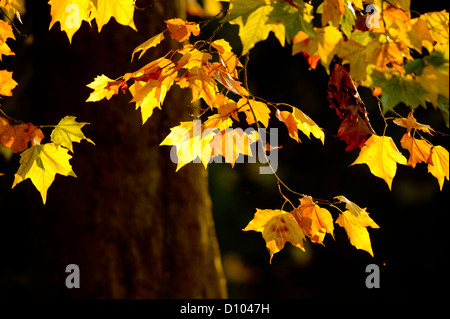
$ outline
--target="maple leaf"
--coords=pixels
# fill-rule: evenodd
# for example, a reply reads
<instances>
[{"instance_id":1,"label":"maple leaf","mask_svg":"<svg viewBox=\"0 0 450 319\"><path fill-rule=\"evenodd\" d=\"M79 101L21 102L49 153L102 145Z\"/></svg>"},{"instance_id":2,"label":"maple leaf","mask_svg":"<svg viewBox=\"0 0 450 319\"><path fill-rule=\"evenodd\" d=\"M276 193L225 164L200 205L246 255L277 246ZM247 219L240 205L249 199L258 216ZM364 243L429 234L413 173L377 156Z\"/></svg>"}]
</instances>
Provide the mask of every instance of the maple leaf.
<instances>
[{"instance_id":1,"label":"maple leaf","mask_svg":"<svg viewBox=\"0 0 450 319\"><path fill-rule=\"evenodd\" d=\"M217 93L214 101L213 102L213 107L217 108L218 112L218 115L223 118L226 117L230 117L230 116L237 121L239 121L238 114L237 116L238 111L237 104L235 101L230 99L221 93Z\"/></svg>"},{"instance_id":2,"label":"maple leaf","mask_svg":"<svg viewBox=\"0 0 450 319\"><path fill-rule=\"evenodd\" d=\"M118 92L111 88L109 84L110 83L115 81L111 79L104 75L101 75L96 77L93 82L90 83L86 86L94 90L95 91L91 92L86 102L92 102L99 101L105 98L108 100L114 95L118 93Z\"/></svg>"},{"instance_id":3,"label":"maple leaf","mask_svg":"<svg viewBox=\"0 0 450 319\"><path fill-rule=\"evenodd\" d=\"M328 68L332 60L337 45L342 38L342 35L338 28L333 26L327 26L322 28L314 28L315 33L315 37L311 38L308 34L303 31L299 31L293 40L292 55L303 51L307 52L309 56L316 56L320 58L321 63L325 68L328 73Z\"/></svg>"},{"instance_id":4,"label":"maple leaf","mask_svg":"<svg viewBox=\"0 0 450 319\"><path fill-rule=\"evenodd\" d=\"M115 19L117 23L127 26L131 27L133 30L138 31L135 25L133 19L135 6L134 4L135 0L93 0L94 6L92 15L91 19L95 18L99 31L100 32L104 25L105 25L109 22L111 18Z\"/></svg>"},{"instance_id":5,"label":"maple leaf","mask_svg":"<svg viewBox=\"0 0 450 319\"><path fill-rule=\"evenodd\" d=\"M445 179L449 180L449 152L443 147L438 145L431 148L430 160L432 164L428 163L428 170L433 176L437 178L441 191L443 186Z\"/></svg>"},{"instance_id":6,"label":"maple leaf","mask_svg":"<svg viewBox=\"0 0 450 319\"><path fill-rule=\"evenodd\" d=\"M12 91L18 84L12 77L12 72L11 72L4 70L0 70L0 95L7 96L12 96Z\"/></svg>"},{"instance_id":7,"label":"maple leaf","mask_svg":"<svg viewBox=\"0 0 450 319\"><path fill-rule=\"evenodd\" d=\"M201 67L194 67L185 73L182 77L178 79L178 84L182 87L190 87L192 91L192 102L199 100L201 97L211 108L215 100L215 96L218 91L217 85L214 79ZM187 83L182 82L186 81Z\"/></svg>"},{"instance_id":8,"label":"maple leaf","mask_svg":"<svg viewBox=\"0 0 450 319\"><path fill-rule=\"evenodd\" d=\"M249 156L253 156L252 150L250 146L253 143L257 141L257 134L255 130L252 130L248 133L240 128L233 129L231 128L227 128L219 133L221 134L216 134L209 144L212 150L211 157L222 155L227 163L230 163L233 168L240 154Z\"/></svg>"},{"instance_id":9,"label":"maple leaf","mask_svg":"<svg viewBox=\"0 0 450 319\"><path fill-rule=\"evenodd\" d=\"M163 57L151 62L134 73L128 73L123 76L123 80L134 79L134 83L129 88L130 93L132 94L133 98L130 102L136 102L136 109L140 108L143 125L151 116L155 107L160 109L167 93L171 87L176 77L176 73L175 66L172 61Z\"/></svg>"},{"instance_id":10,"label":"maple leaf","mask_svg":"<svg viewBox=\"0 0 450 319\"><path fill-rule=\"evenodd\" d=\"M16 174L12 188L13 188L19 183L29 178L40 193L44 204L46 203L47 191L50 186L53 182L56 174L60 174L66 176L70 176L77 177L73 171L69 161L72 156L68 154L68 149L56 146L54 143L47 143L42 145L35 145L21 153L20 166Z\"/></svg>"},{"instance_id":11,"label":"maple leaf","mask_svg":"<svg viewBox=\"0 0 450 319\"><path fill-rule=\"evenodd\" d=\"M355 217L359 217L361 214L366 213L365 208L364 209L360 208L357 204L349 200L344 196L343 195L339 195L334 198L338 200L342 203L346 203L345 204L346 209L352 213Z\"/></svg>"},{"instance_id":12,"label":"maple leaf","mask_svg":"<svg viewBox=\"0 0 450 319\"><path fill-rule=\"evenodd\" d=\"M206 168L210 160L212 150L209 144L215 135L214 129L208 128L205 129L204 125L199 121L192 121L188 122L181 122L179 126L174 127L170 129L171 131L167 137L159 145L172 145L176 147L177 158L172 158L172 161L177 164L176 172L185 165L199 158L205 168Z\"/></svg>"},{"instance_id":13,"label":"maple leaf","mask_svg":"<svg viewBox=\"0 0 450 319\"><path fill-rule=\"evenodd\" d=\"M369 74L370 80L364 86L376 86L382 88L382 93L381 100L384 114L395 107L398 104L402 102L414 109L420 105L426 107L425 96L428 92L425 88L412 78L411 75L404 75L395 70L390 69L384 70L373 68Z\"/></svg>"},{"instance_id":14,"label":"maple leaf","mask_svg":"<svg viewBox=\"0 0 450 319\"><path fill-rule=\"evenodd\" d=\"M225 68L227 72L234 78L238 77L237 67L243 67L243 66L238 57L232 52L232 48L227 40L219 39L212 42L211 44L218 52L220 58L221 63Z\"/></svg>"},{"instance_id":15,"label":"maple leaf","mask_svg":"<svg viewBox=\"0 0 450 319\"><path fill-rule=\"evenodd\" d=\"M365 105L360 97L355 85L350 76L347 67L348 65L336 67L331 75L328 85L327 92L327 97L331 107L335 109L337 116L343 120L338 130L338 137L347 143L346 151L350 151L356 148L361 147L370 136L375 133L371 127Z\"/></svg>"},{"instance_id":16,"label":"maple leaf","mask_svg":"<svg viewBox=\"0 0 450 319\"><path fill-rule=\"evenodd\" d=\"M292 214L302 229L305 235L310 236L311 241L315 243L319 243L323 245L323 241L326 234L327 233L331 234L334 239L333 230L333 221L332 217L330 213L327 209L322 208L315 204L310 196L306 196L300 199L300 206L292 211Z\"/></svg>"},{"instance_id":17,"label":"maple leaf","mask_svg":"<svg viewBox=\"0 0 450 319\"><path fill-rule=\"evenodd\" d=\"M402 147L410 152L410 156L408 160L408 164L414 168L415 168L416 164L422 162L427 162L432 164L430 157L432 145L426 141L417 139L411 136L409 132L405 133L400 141Z\"/></svg>"},{"instance_id":18,"label":"maple leaf","mask_svg":"<svg viewBox=\"0 0 450 319\"><path fill-rule=\"evenodd\" d=\"M287 241L291 242L292 245L304 251L303 241L305 240L305 234L291 213L281 210L273 210L267 209L265 210L257 209L253 219L249 223L243 230L246 231L254 231L261 232L270 254L270 262L272 261L273 255L283 249Z\"/></svg>"},{"instance_id":19,"label":"maple leaf","mask_svg":"<svg viewBox=\"0 0 450 319\"><path fill-rule=\"evenodd\" d=\"M200 29L198 24L194 22L187 22L183 20L178 18L167 20L165 21L170 33L171 37L177 41L182 42L188 40L191 34L197 37L200 33Z\"/></svg>"},{"instance_id":20,"label":"maple leaf","mask_svg":"<svg viewBox=\"0 0 450 319\"><path fill-rule=\"evenodd\" d=\"M323 5L323 11L321 19L322 23L322 27L323 26L327 25L330 20L332 22L334 26L338 26L340 22L340 18L342 14L343 16L345 12L345 4L343 0L324 0Z\"/></svg>"},{"instance_id":21,"label":"maple leaf","mask_svg":"<svg viewBox=\"0 0 450 319\"><path fill-rule=\"evenodd\" d=\"M273 10L269 14L268 23L277 23L285 27L285 33L286 41L290 43L295 35L300 31L304 31L309 37L314 38L315 35L312 23L311 23L314 17L313 12L313 6L306 2L301 1L299 5L292 5L290 2L277 2L273 3Z\"/></svg>"},{"instance_id":22,"label":"maple leaf","mask_svg":"<svg viewBox=\"0 0 450 319\"><path fill-rule=\"evenodd\" d=\"M340 214L336 221L337 224L344 228L350 241L350 243L358 249L366 250L372 257L374 256L369 235L367 228L369 226L373 228L379 228L379 226L370 218L365 210L361 211L358 217L351 212L347 210Z\"/></svg>"},{"instance_id":23,"label":"maple leaf","mask_svg":"<svg viewBox=\"0 0 450 319\"><path fill-rule=\"evenodd\" d=\"M412 129L419 130L420 130L431 135L434 130L428 125L422 124L418 122L417 121L414 117L413 114L414 110L411 110L407 117L408 118L398 118L393 120L394 123L400 126L407 128L407 132L410 133Z\"/></svg>"},{"instance_id":24,"label":"maple leaf","mask_svg":"<svg viewBox=\"0 0 450 319\"><path fill-rule=\"evenodd\" d=\"M266 40L271 30L284 47L285 35L285 27L281 24L269 22L269 15L274 7L269 3L263 0L236 0L232 2L232 7L228 15L221 21L239 25L239 36L243 46L242 55L245 55L249 50L253 48L256 43L260 41Z\"/></svg>"},{"instance_id":25,"label":"maple leaf","mask_svg":"<svg viewBox=\"0 0 450 319\"><path fill-rule=\"evenodd\" d=\"M276 114L277 118L285 124L288 130L290 137L299 142L301 141L298 137L298 130L302 131L309 139L311 134L318 139L320 139L324 145L325 136L323 130L308 116L300 110L298 108L292 107L292 112L287 111L283 111L277 110Z\"/></svg>"},{"instance_id":26,"label":"maple leaf","mask_svg":"<svg viewBox=\"0 0 450 319\"><path fill-rule=\"evenodd\" d=\"M62 30L66 33L70 43L73 36L76 31L80 28L82 21L90 21L90 15L91 7L90 0L50 0L49 4L51 7L51 11L50 13L52 18L50 24L49 29L51 29L55 23L59 22Z\"/></svg>"},{"instance_id":27,"label":"maple leaf","mask_svg":"<svg viewBox=\"0 0 450 319\"><path fill-rule=\"evenodd\" d=\"M407 165L407 159L400 153L391 137L385 136L378 136L373 134L365 143L362 147L358 158L350 165L361 164L367 164L372 174L380 178L384 179L390 189L391 189L392 181L396 173L397 168L397 164Z\"/></svg>"},{"instance_id":28,"label":"maple leaf","mask_svg":"<svg viewBox=\"0 0 450 319\"><path fill-rule=\"evenodd\" d=\"M425 99L432 103L432 104L436 109L438 106L438 102L440 95L448 99L449 97L449 76L448 67L446 72L441 72L436 69L433 65L428 65L422 69L422 71L420 75L416 77L416 80L427 93L425 93Z\"/></svg>"},{"instance_id":29,"label":"maple leaf","mask_svg":"<svg viewBox=\"0 0 450 319\"><path fill-rule=\"evenodd\" d=\"M349 73L352 79L356 82L360 82L366 78L366 69L367 63L365 60L365 56L360 52L364 52L365 47L366 46L351 39L347 39L349 40L339 42L336 47L336 53L339 57L343 59L343 64L349 63Z\"/></svg>"},{"instance_id":30,"label":"maple leaf","mask_svg":"<svg viewBox=\"0 0 450 319\"><path fill-rule=\"evenodd\" d=\"M7 39L10 38L14 40L15 40L15 38L11 25L6 22L2 20L0 20L0 61L2 61L2 55L6 55L7 56L12 55L16 55L15 54L9 47L6 43Z\"/></svg>"},{"instance_id":31,"label":"maple leaf","mask_svg":"<svg viewBox=\"0 0 450 319\"><path fill-rule=\"evenodd\" d=\"M138 46L133 50L132 57L131 61L133 61L134 56L137 52L142 51L139 56L138 59L140 59L145 52L149 49L158 45L165 38L164 36L164 32L162 32L152 37Z\"/></svg>"},{"instance_id":32,"label":"maple leaf","mask_svg":"<svg viewBox=\"0 0 450 319\"><path fill-rule=\"evenodd\" d=\"M56 145L61 145L69 149L73 154L73 146L72 142L79 142L84 139L91 143L95 145L95 143L90 139L85 137L85 136L81 130L81 128L90 123L82 122L75 122L76 117L72 116L66 116L57 124L51 133L50 137L52 142Z\"/></svg>"},{"instance_id":33,"label":"maple leaf","mask_svg":"<svg viewBox=\"0 0 450 319\"><path fill-rule=\"evenodd\" d=\"M212 60L212 55L207 52L200 51L191 44L186 44L182 49L178 50L178 53L183 55L178 61L176 65L177 70L184 68L189 70L198 67L206 66L211 58Z\"/></svg>"},{"instance_id":34,"label":"maple leaf","mask_svg":"<svg viewBox=\"0 0 450 319\"><path fill-rule=\"evenodd\" d=\"M44 137L42 131L31 123L15 125L10 125L6 119L0 117L0 145L11 149L11 151L15 153L19 153L28 148L28 143L32 141L32 144L39 144Z\"/></svg>"},{"instance_id":35,"label":"maple leaf","mask_svg":"<svg viewBox=\"0 0 450 319\"><path fill-rule=\"evenodd\" d=\"M426 21L430 34L431 38L438 43L443 44L448 44L449 40L449 13L444 10L439 12L429 12L421 15L420 18Z\"/></svg>"},{"instance_id":36,"label":"maple leaf","mask_svg":"<svg viewBox=\"0 0 450 319\"><path fill-rule=\"evenodd\" d=\"M245 98L241 98L237 103L237 108L246 114L246 120L249 125L255 124L255 118L253 114L253 111L256 117L256 120L266 127L268 127L269 123L270 115L270 110L264 102L258 101L251 99Z\"/></svg>"}]
</instances>

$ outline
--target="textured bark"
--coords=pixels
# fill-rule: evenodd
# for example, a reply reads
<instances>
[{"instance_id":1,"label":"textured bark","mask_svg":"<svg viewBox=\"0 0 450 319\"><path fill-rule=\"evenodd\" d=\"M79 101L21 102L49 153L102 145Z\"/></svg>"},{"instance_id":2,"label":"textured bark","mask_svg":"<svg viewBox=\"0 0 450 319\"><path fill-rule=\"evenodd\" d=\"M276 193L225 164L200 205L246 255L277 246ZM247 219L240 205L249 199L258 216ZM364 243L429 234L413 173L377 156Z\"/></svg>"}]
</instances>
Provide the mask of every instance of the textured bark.
<instances>
[{"instance_id":1,"label":"textured bark","mask_svg":"<svg viewBox=\"0 0 450 319\"><path fill-rule=\"evenodd\" d=\"M85 86L97 75L104 74L112 78L136 69L171 49L166 44L152 49L152 53L130 67L131 53L134 47L165 28L163 20L182 14L184 0L163 2L147 1L136 2L138 6L149 8L135 13L135 20L139 33L111 21L99 34L85 23L80 31L76 33L70 46L64 34L57 29L48 31L49 8L41 1L27 1L28 13L34 17L33 74L29 92L32 99L33 115L38 123L55 123L66 114L78 116L78 120L92 123L85 130L86 134L96 142L96 147L84 142L75 146L75 155L71 162L78 178L58 177L49 190L47 206L33 212L35 279L35 293L36 297L127 298L226 298L225 283L211 210L207 181L207 173L200 164L188 165L175 174L176 165L170 161L169 148L158 146L172 126L178 125L180 121L190 119L186 105L190 102L187 93L174 86L164 102L163 111L156 110L151 119L142 127L140 112L135 110L129 94L117 96L108 101L84 103L90 91ZM81 280L79 289L67 289L64 284L66 276L65 267L72 262L80 267Z\"/></svg>"}]
</instances>

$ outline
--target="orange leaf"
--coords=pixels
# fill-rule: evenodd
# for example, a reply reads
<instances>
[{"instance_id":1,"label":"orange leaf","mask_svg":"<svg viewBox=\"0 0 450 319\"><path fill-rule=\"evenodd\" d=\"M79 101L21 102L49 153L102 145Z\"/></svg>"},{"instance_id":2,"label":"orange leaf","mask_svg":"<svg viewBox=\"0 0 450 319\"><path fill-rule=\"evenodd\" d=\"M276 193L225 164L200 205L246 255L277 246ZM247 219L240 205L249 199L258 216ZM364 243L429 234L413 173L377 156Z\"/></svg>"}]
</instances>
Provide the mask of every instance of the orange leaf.
<instances>
[{"instance_id":1,"label":"orange leaf","mask_svg":"<svg viewBox=\"0 0 450 319\"><path fill-rule=\"evenodd\" d=\"M303 243L305 236L302 230L291 213L281 210L272 210L268 209L264 210L257 209L253 219L249 223L243 230L246 231L254 231L261 232L268 248L270 253L270 262L272 261L273 255L283 249L287 241L291 242L296 247L304 251Z\"/></svg>"},{"instance_id":2,"label":"orange leaf","mask_svg":"<svg viewBox=\"0 0 450 319\"><path fill-rule=\"evenodd\" d=\"M332 217L330 213L327 209L322 208L315 204L310 196L306 196L300 200L300 205L298 208L294 209L292 213L295 218L305 234L310 237L311 241L315 243L319 243L323 244L323 240L327 232L334 237L333 232L333 221Z\"/></svg>"},{"instance_id":3,"label":"orange leaf","mask_svg":"<svg viewBox=\"0 0 450 319\"><path fill-rule=\"evenodd\" d=\"M270 110L266 104L262 102L245 98L241 98L237 103L237 107L246 114L246 120L249 125L256 123L253 114L254 111L257 121L261 123L266 127L268 127L270 116Z\"/></svg>"},{"instance_id":4,"label":"orange leaf","mask_svg":"<svg viewBox=\"0 0 450 319\"><path fill-rule=\"evenodd\" d=\"M428 164L432 164L430 157L432 145L424 140L415 139L409 133L405 133L402 138L400 142L403 148L409 150L410 156L407 163L415 169L416 163L427 162Z\"/></svg>"},{"instance_id":5,"label":"orange leaf","mask_svg":"<svg viewBox=\"0 0 450 319\"><path fill-rule=\"evenodd\" d=\"M170 33L171 37L177 41L182 42L188 40L191 34L198 36L200 32L199 24L192 22L187 22L183 20L178 18L173 19L167 20L165 21Z\"/></svg>"},{"instance_id":6,"label":"orange leaf","mask_svg":"<svg viewBox=\"0 0 450 319\"><path fill-rule=\"evenodd\" d=\"M11 149L14 153L18 153L28 148L28 144L30 141L34 145L39 144L44 137L42 131L31 123L10 126L8 122L4 119L0 117L0 145Z\"/></svg>"},{"instance_id":7,"label":"orange leaf","mask_svg":"<svg viewBox=\"0 0 450 319\"><path fill-rule=\"evenodd\" d=\"M196 101L201 98L211 107L212 107L214 103L215 97L218 91L217 85L214 79L209 75L205 71L202 67L195 67L185 73L181 78L177 79L178 83L181 87L190 87L192 91L192 102Z\"/></svg>"},{"instance_id":8,"label":"orange leaf","mask_svg":"<svg viewBox=\"0 0 450 319\"><path fill-rule=\"evenodd\" d=\"M429 134L434 130L428 125L422 124L416 121L416 120L413 115L414 110L410 110L412 111L409 113L407 118L402 118L394 119L393 122L398 125L407 128L408 133L410 133L411 129L417 129Z\"/></svg>"},{"instance_id":9,"label":"orange leaf","mask_svg":"<svg viewBox=\"0 0 450 319\"><path fill-rule=\"evenodd\" d=\"M12 72L11 72L4 70L0 70L0 95L8 96L12 96L12 91L18 84L12 77Z\"/></svg>"}]
</instances>

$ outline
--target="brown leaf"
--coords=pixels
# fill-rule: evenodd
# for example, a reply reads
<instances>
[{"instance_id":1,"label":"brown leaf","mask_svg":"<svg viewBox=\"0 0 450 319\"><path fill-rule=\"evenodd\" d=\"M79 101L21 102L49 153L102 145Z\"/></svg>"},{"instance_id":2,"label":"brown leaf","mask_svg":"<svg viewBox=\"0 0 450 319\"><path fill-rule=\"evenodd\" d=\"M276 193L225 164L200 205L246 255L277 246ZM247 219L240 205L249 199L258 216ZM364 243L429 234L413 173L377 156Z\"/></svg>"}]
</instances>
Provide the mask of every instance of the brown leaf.
<instances>
[{"instance_id":1,"label":"brown leaf","mask_svg":"<svg viewBox=\"0 0 450 319\"><path fill-rule=\"evenodd\" d=\"M336 66L330 78L327 90L330 107L334 108L338 117L343 120L338 130L337 136L347 143L346 151L350 151L362 146L364 143L374 132L370 124L365 106L359 95L358 91L349 74L348 65Z\"/></svg>"}]
</instances>

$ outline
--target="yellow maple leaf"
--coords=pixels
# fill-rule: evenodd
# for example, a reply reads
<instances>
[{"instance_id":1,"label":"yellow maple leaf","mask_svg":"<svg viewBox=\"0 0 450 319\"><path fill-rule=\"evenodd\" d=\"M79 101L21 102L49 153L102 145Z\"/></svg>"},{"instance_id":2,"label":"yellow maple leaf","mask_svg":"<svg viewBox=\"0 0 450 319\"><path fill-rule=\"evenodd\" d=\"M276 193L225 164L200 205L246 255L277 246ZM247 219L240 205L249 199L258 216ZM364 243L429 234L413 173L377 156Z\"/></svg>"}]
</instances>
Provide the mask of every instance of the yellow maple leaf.
<instances>
[{"instance_id":1,"label":"yellow maple leaf","mask_svg":"<svg viewBox=\"0 0 450 319\"><path fill-rule=\"evenodd\" d=\"M425 98L432 103L435 108L438 108L438 100L440 95L448 99L449 97L449 74L447 68L447 72L441 72L437 71L435 67L431 65L425 67L420 75L416 77L416 81L426 90L429 92L425 93Z\"/></svg>"},{"instance_id":2,"label":"yellow maple leaf","mask_svg":"<svg viewBox=\"0 0 450 319\"><path fill-rule=\"evenodd\" d=\"M6 43L7 39L10 38L15 40L15 37L12 28L10 24L2 20L0 20L0 61L2 61L2 55L7 55L5 56L14 55L14 53L9 47Z\"/></svg>"},{"instance_id":3,"label":"yellow maple leaf","mask_svg":"<svg viewBox=\"0 0 450 319\"><path fill-rule=\"evenodd\" d=\"M261 232L270 253L270 262L272 261L273 255L283 249L287 241L291 242L291 244L303 251L305 250L303 244L305 236L301 228L296 221L292 214L282 210L273 210L267 209L265 210L257 209L253 219L249 223L243 230L246 231L254 231Z\"/></svg>"},{"instance_id":4,"label":"yellow maple leaf","mask_svg":"<svg viewBox=\"0 0 450 319\"><path fill-rule=\"evenodd\" d=\"M115 91L109 88L108 83L115 81L111 79L104 75L100 75L95 78L93 82L90 83L86 86L94 90L95 91L91 92L86 102L92 102L99 101L105 98L108 100L115 94Z\"/></svg>"},{"instance_id":5,"label":"yellow maple leaf","mask_svg":"<svg viewBox=\"0 0 450 319\"><path fill-rule=\"evenodd\" d=\"M212 108L218 90L217 85L214 79L201 67L194 67L184 74L181 78L177 79L178 83L181 87L190 87L192 92L192 102L199 100L201 97Z\"/></svg>"},{"instance_id":6,"label":"yellow maple leaf","mask_svg":"<svg viewBox=\"0 0 450 319\"><path fill-rule=\"evenodd\" d=\"M243 66L238 57L233 53L230 45L227 41L223 39L212 41L211 45L218 51L220 62L225 68L227 72L231 77L236 78L238 77L237 67L243 67Z\"/></svg>"},{"instance_id":7,"label":"yellow maple leaf","mask_svg":"<svg viewBox=\"0 0 450 319\"><path fill-rule=\"evenodd\" d=\"M192 121L188 122L181 122L180 125L172 128L170 134L159 144L162 145L175 146L177 158L174 158L171 152L171 160L177 164L176 172L185 165L197 159L198 158L206 169L211 157L211 146L209 145L215 134L214 130L209 128L205 129L204 125L199 121Z\"/></svg>"},{"instance_id":8,"label":"yellow maple leaf","mask_svg":"<svg viewBox=\"0 0 450 319\"><path fill-rule=\"evenodd\" d=\"M333 26L328 26L321 28L314 28L316 35L315 39L310 39L308 35L303 31L299 31L293 40L292 53L293 55L302 51L307 52L311 56L316 56L320 58L321 63L325 68L328 73L328 67L332 60L336 46L342 38L342 34L337 27Z\"/></svg>"},{"instance_id":9,"label":"yellow maple leaf","mask_svg":"<svg viewBox=\"0 0 450 319\"><path fill-rule=\"evenodd\" d=\"M334 230L333 223L333 219L330 213L327 209L319 207L318 205L314 203L312 198L310 196L306 196L300 199L300 206L292 211L292 214L297 221L300 226L305 234L310 238L312 242L317 243L323 244L324 238L327 232L334 237L333 230Z\"/></svg>"},{"instance_id":10,"label":"yellow maple leaf","mask_svg":"<svg viewBox=\"0 0 450 319\"><path fill-rule=\"evenodd\" d=\"M442 190L445 179L449 180L449 151L440 145L432 147L430 157L432 164L428 164L428 170L433 176L437 178L438 182L439 182L440 190Z\"/></svg>"},{"instance_id":11,"label":"yellow maple leaf","mask_svg":"<svg viewBox=\"0 0 450 319\"><path fill-rule=\"evenodd\" d=\"M132 60L130 61L133 61L134 56L137 52L142 51L139 56L138 59L140 59L145 52L149 49L156 46L163 40L164 40L164 32L162 32L152 37L135 48L132 53Z\"/></svg>"},{"instance_id":12,"label":"yellow maple leaf","mask_svg":"<svg viewBox=\"0 0 450 319\"><path fill-rule=\"evenodd\" d=\"M251 99L245 98L241 98L237 103L237 108L246 114L246 120L249 125L255 124L255 118L253 114L254 113L257 121L261 123L266 127L268 127L270 116L270 110L266 104L262 102Z\"/></svg>"},{"instance_id":13,"label":"yellow maple leaf","mask_svg":"<svg viewBox=\"0 0 450 319\"><path fill-rule=\"evenodd\" d=\"M301 130L309 139L311 134L318 139L319 139L324 143L325 136L323 130L308 116L300 110L292 106L293 112L277 110L276 114L277 118L285 124L288 130L290 137L299 142L301 141L298 137L298 130Z\"/></svg>"},{"instance_id":14,"label":"yellow maple leaf","mask_svg":"<svg viewBox=\"0 0 450 319\"><path fill-rule=\"evenodd\" d=\"M72 156L68 154L68 149L60 146L59 147L52 143L47 143L33 146L21 153L20 166L16 174L12 188L13 188L19 183L29 178L40 193L44 204L46 203L47 191L50 186L53 182L56 174L60 174L64 176L70 176L77 177L73 171L69 161Z\"/></svg>"},{"instance_id":15,"label":"yellow maple leaf","mask_svg":"<svg viewBox=\"0 0 450 319\"><path fill-rule=\"evenodd\" d=\"M380 228L368 215L364 210L357 218L354 214L347 210L341 213L336 221L337 224L344 228L347 234L351 244L357 248L367 251L372 257L374 256L369 235L367 228L369 226L373 228Z\"/></svg>"},{"instance_id":16,"label":"yellow maple leaf","mask_svg":"<svg viewBox=\"0 0 450 319\"><path fill-rule=\"evenodd\" d=\"M253 156L253 154L250 145L258 140L257 134L255 130L252 130L248 133L240 128L233 129L228 128L223 131L215 135L213 139L211 140L210 145L212 151L211 155L212 157L222 155L227 163L230 163L233 168L240 154L249 156ZM229 122L225 123L229 125Z\"/></svg>"},{"instance_id":17,"label":"yellow maple leaf","mask_svg":"<svg viewBox=\"0 0 450 319\"><path fill-rule=\"evenodd\" d=\"M18 84L12 77L12 72L11 72L4 70L0 70L0 95L7 96L12 96L12 91Z\"/></svg>"},{"instance_id":18,"label":"yellow maple leaf","mask_svg":"<svg viewBox=\"0 0 450 319\"><path fill-rule=\"evenodd\" d=\"M378 136L373 134L365 143L362 147L358 158L350 165L361 164L367 164L372 174L380 178L384 179L390 190L392 185L392 181L396 173L397 168L397 164L407 165L407 159L400 153L391 137L385 136Z\"/></svg>"},{"instance_id":19,"label":"yellow maple leaf","mask_svg":"<svg viewBox=\"0 0 450 319\"><path fill-rule=\"evenodd\" d=\"M91 19L95 18L98 27L99 33L104 25L108 23L111 18L115 19L117 23L127 26L131 27L133 30L138 31L134 23L134 11L135 9L134 0L96 0L94 2L95 6L92 10L92 14Z\"/></svg>"},{"instance_id":20,"label":"yellow maple leaf","mask_svg":"<svg viewBox=\"0 0 450 319\"><path fill-rule=\"evenodd\" d=\"M49 29L51 29L55 23L59 22L62 30L66 33L70 43L74 34L80 27L83 21L90 21L90 12L92 8L89 0L50 0L49 3L51 7L51 16L52 18L50 24Z\"/></svg>"}]
</instances>

